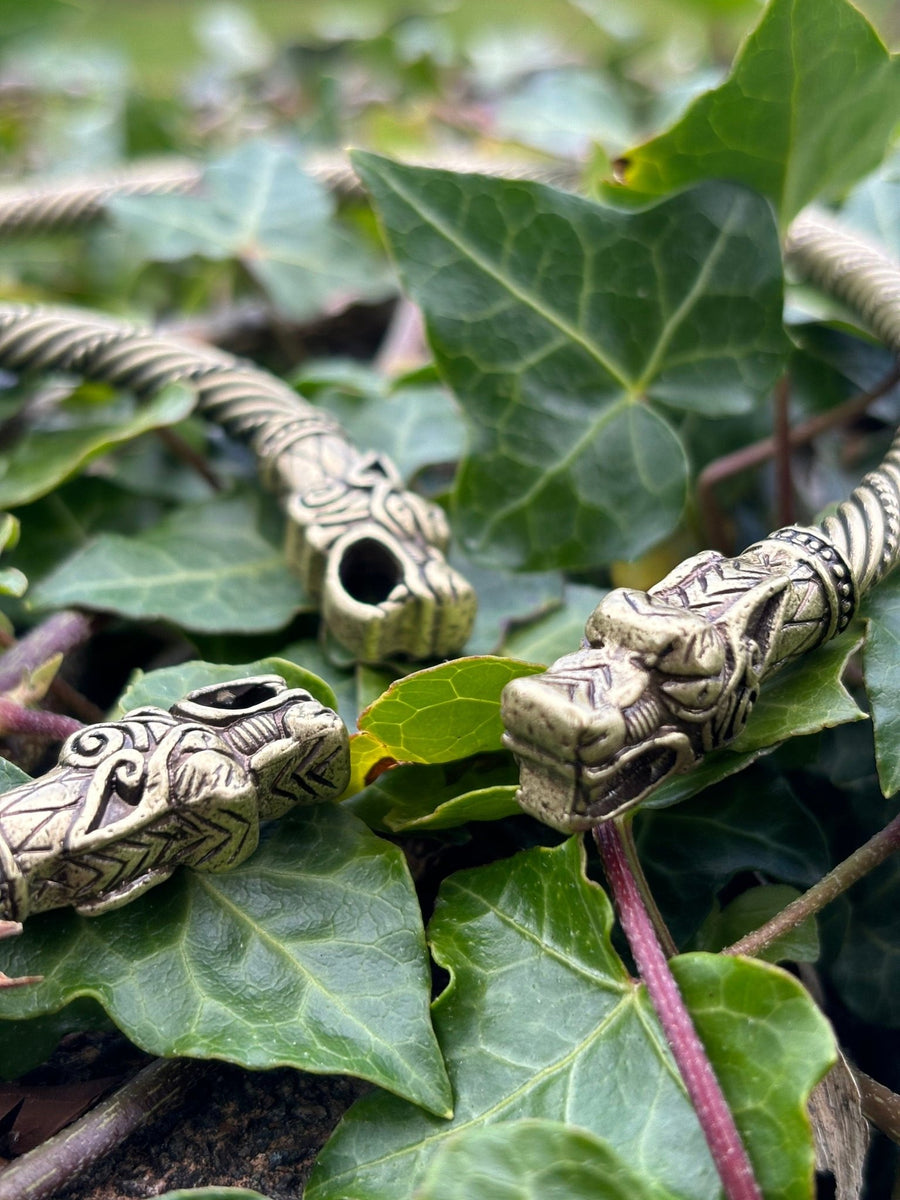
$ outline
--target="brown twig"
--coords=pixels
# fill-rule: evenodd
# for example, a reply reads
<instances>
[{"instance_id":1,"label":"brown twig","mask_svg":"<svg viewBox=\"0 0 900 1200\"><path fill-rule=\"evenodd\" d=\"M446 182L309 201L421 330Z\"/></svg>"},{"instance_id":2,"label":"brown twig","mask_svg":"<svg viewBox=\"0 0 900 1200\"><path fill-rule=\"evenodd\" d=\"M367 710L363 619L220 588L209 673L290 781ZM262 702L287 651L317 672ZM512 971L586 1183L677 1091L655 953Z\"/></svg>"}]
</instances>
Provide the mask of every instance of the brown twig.
<instances>
[{"instance_id":1,"label":"brown twig","mask_svg":"<svg viewBox=\"0 0 900 1200\"><path fill-rule=\"evenodd\" d=\"M723 951L732 955L754 955L819 911L883 862L900 848L900 816L897 817L804 893L781 910L776 916Z\"/></svg>"},{"instance_id":2,"label":"brown twig","mask_svg":"<svg viewBox=\"0 0 900 1200\"><path fill-rule=\"evenodd\" d=\"M697 480L697 505L705 524L709 545L723 549L728 547L722 514L715 497L715 488L726 479L764 463L773 458L776 452L775 436L770 436L714 460L701 471ZM792 449L807 444L826 431L849 424L863 414L872 403L886 393L900 381L900 362L870 390L861 392L826 412L814 416L790 428L787 441Z\"/></svg>"},{"instance_id":3,"label":"brown twig","mask_svg":"<svg viewBox=\"0 0 900 1200\"><path fill-rule=\"evenodd\" d=\"M895 1143L900 1144L900 1096L876 1080L854 1067L852 1071L860 1092L861 1105L864 1116Z\"/></svg>"},{"instance_id":4,"label":"brown twig","mask_svg":"<svg viewBox=\"0 0 900 1200\"><path fill-rule=\"evenodd\" d=\"M155 431L157 438L172 454L176 458L184 462L196 472L215 491L220 492L224 489L222 482L203 457L182 437L169 428L161 427Z\"/></svg>"},{"instance_id":5,"label":"brown twig","mask_svg":"<svg viewBox=\"0 0 900 1200\"><path fill-rule=\"evenodd\" d=\"M157 1059L146 1067L127 1084L80 1119L42 1144L13 1162L0 1173L0 1200L48 1200L58 1190L115 1147L161 1109L177 1100L189 1086L202 1076L202 1067L188 1059Z\"/></svg>"}]
</instances>

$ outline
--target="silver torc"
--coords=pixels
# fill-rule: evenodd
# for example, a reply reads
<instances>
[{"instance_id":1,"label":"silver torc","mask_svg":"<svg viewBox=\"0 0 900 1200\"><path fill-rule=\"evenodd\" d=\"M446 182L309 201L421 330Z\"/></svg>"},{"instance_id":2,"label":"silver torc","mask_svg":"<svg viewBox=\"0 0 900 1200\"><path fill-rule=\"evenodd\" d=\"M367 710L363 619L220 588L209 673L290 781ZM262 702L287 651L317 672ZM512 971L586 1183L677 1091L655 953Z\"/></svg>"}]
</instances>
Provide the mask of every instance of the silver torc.
<instances>
[{"instance_id":1,"label":"silver torc","mask_svg":"<svg viewBox=\"0 0 900 1200\"><path fill-rule=\"evenodd\" d=\"M554 662L546 674L514 680L505 688L502 700L505 741L520 764L519 802L528 811L562 831L581 831L632 808L668 779L693 767L709 752L732 741L743 730L764 679L790 660L844 630L862 596L892 570L900 557L900 433L885 459L819 527L781 529L734 559L708 551L685 561L648 592L620 588L608 594L587 621L583 648ZM881 252L831 224L804 215L792 229L786 252L794 267L852 306L900 355L900 269Z\"/></svg>"},{"instance_id":2,"label":"silver torc","mask_svg":"<svg viewBox=\"0 0 900 1200\"><path fill-rule=\"evenodd\" d=\"M116 908L169 877L182 864L203 871L223 871L245 860L257 846L260 820L281 816L295 805L336 799L349 781L348 736L338 716L301 689L288 689L279 676L260 676L195 690L169 710L153 707L136 708L119 721L91 725L69 737L62 747L58 765L49 773L0 796L0 918L21 922L33 914L67 905L88 916Z\"/></svg>"}]
</instances>

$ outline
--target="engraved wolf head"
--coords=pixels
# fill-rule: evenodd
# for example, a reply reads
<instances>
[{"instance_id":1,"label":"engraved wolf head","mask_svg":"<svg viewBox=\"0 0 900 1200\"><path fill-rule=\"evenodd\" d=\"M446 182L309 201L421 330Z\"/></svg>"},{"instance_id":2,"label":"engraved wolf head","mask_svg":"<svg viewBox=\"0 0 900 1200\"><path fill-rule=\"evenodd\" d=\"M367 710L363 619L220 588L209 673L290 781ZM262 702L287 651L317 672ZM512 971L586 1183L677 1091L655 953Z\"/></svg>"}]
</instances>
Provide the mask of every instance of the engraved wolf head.
<instances>
[{"instance_id":1,"label":"engraved wolf head","mask_svg":"<svg viewBox=\"0 0 900 1200\"><path fill-rule=\"evenodd\" d=\"M665 596L620 588L608 594L587 621L583 648L556 661L545 674L515 680L506 687L501 701L506 743L520 763L519 804L538 818L567 832L586 829L637 804L665 780L690 768L710 750L728 743L742 730L757 696L783 606L788 577L776 575L716 594L707 606L678 604L672 575L665 582ZM705 569L714 574L724 560L708 553L681 566L695 583Z\"/></svg>"}]
</instances>

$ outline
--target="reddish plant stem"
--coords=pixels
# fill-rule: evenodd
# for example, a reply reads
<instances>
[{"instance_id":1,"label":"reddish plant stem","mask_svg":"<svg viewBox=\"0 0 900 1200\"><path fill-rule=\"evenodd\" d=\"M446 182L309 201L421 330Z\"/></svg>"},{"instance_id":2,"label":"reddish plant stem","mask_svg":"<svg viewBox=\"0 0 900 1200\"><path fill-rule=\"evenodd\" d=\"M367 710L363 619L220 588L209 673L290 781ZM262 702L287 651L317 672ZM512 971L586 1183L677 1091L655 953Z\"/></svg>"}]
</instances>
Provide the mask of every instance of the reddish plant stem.
<instances>
[{"instance_id":1,"label":"reddish plant stem","mask_svg":"<svg viewBox=\"0 0 900 1200\"><path fill-rule=\"evenodd\" d=\"M618 827L623 851L626 857L628 866L635 884L640 894L642 904L650 920L665 957L670 958L678 954L678 949L655 900L641 865L633 833L634 825L630 817L622 820Z\"/></svg>"},{"instance_id":2,"label":"reddish plant stem","mask_svg":"<svg viewBox=\"0 0 900 1200\"><path fill-rule=\"evenodd\" d=\"M594 835L617 911L641 977L645 984L697 1115L728 1200L762 1200L762 1195L733 1117L673 978L631 872L616 821L609 821L595 828Z\"/></svg>"},{"instance_id":3,"label":"reddish plant stem","mask_svg":"<svg viewBox=\"0 0 900 1200\"><path fill-rule=\"evenodd\" d=\"M732 955L754 955L816 913L883 862L900 848L900 815L888 824L803 894L789 904L769 921L723 951Z\"/></svg>"},{"instance_id":4,"label":"reddish plant stem","mask_svg":"<svg viewBox=\"0 0 900 1200\"><path fill-rule=\"evenodd\" d=\"M92 631L92 621L84 614L71 610L63 610L54 614L31 631L0 657L0 693L12 691L21 681L56 654L65 654L88 639Z\"/></svg>"},{"instance_id":5,"label":"reddish plant stem","mask_svg":"<svg viewBox=\"0 0 900 1200\"><path fill-rule=\"evenodd\" d=\"M185 1059L158 1059L152 1062L123 1087L80 1119L0 1171L0 1200L47 1200L93 1163L116 1147L137 1128L162 1108L178 1099L190 1084L201 1077L202 1071L195 1062Z\"/></svg>"},{"instance_id":6,"label":"reddish plant stem","mask_svg":"<svg viewBox=\"0 0 900 1200\"><path fill-rule=\"evenodd\" d=\"M29 709L13 701L0 696L0 734L22 734L45 740L63 740L84 727L82 723L74 718L64 715L37 709Z\"/></svg>"}]
</instances>

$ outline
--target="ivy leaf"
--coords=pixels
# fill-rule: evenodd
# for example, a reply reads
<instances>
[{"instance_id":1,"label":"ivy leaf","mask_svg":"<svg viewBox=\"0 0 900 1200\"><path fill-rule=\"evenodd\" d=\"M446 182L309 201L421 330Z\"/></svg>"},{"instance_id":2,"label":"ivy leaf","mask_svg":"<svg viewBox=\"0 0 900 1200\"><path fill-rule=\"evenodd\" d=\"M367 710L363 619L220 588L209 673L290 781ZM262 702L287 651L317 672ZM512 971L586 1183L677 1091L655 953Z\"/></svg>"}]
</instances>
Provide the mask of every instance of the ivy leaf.
<instances>
[{"instance_id":1,"label":"ivy leaf","mask_svg":"<svg viewBox=\"0 0 900 1200\"><path fill-rule=\"evenodd\" d=\"M509 1200L563 1200L664 1200L671 1195L634 1171L605 1141L584 1130L547 1120L525 1119L461 1131L448 1140L435 1156L416 1195L416 1200L466 1200L493 1195Z\"/></svg>"},{"instance_id":2,"label":"ivy leaf","mask_svg":"<svg viewBox=\"0 0 900 1200\"><path fill-rule=\"evenodd\" d=\"M822 828L795 794L783 776L757 765L738 778L715 786L677 806L655 811L641 810L637 818L636 833L639 854L653 894L679 946L694 934L709 912L717 893L742 871L760 872L770 879L804 888L816 883L832 866Z\"/></svg>"},{"instance_id":3,"label":"ivy leaf","mask_svg":"<svg viewBox=\"0 0 900 1200\"><path fill-rule=\"evenodd\" d=\"M502 571L473 561L458 551L451 551L450 562L473 586L479 599L474 626L466 647L470 654L498 654L511 629L524 625L530 628L534 620L559 609L564 596L564 580L561 572L516 572ZM547 661L526 653L520 654L511 650L509 656L532 661Z\"/></svg>"},{"instance_id":4,"label":"ivy leaf","mask_svg":"<svg viewBox=\"0 0 900 1200\"><path fill-rule=\"evenodd\" d=\"M864 15L846 0L771 0L759 23L742 47L724 84L698 97L672 128L628 153L623 160L624 182L642 195L660 195L704 179L738 180L772 198L783 228L811 200L821 194L836 195L878 165L900 116L900 68Z\"/></svg>"},{"instance_id":5,"label":"ivy leaf","mask_svg":"<svg viewBox=\"0 0 900 1200\"><path fill-rule=\"evenodd\" d=\"M172 1190L160 1196L158 1200L270 1200L256 1191L239 1187L217 1186Z\"/></svg>"},{"instance_id":6,"label":"ivy leaf","mask_svg":"<svg viewBox=\"0 0 900 1200\"><path fill-rule=\"evenodd\" d=\"M696 940L697 950L718 951L733 944L748 933L757 929L774 917L801 894L798 890L786 885L760 885L742 893L722 909L716 906L699 931ZM816 962L820 954L820 946L815 917L810 915L796 927L785 932L757 953L756 957L768 962Z\"/></svg>"},{"instance_id":7,"label":"ivy leaf","mask_svg":"<svg viewBox=\"0 0 900 1200\"><path fill-rule=\"evenodd\" d=\"M303 688L329 708L336 709L338 703L329 685L317 675L283 658L271 656L253 662L237 665L204 662L196 660L146 673L140 670L134 672L116 704L112 717L115 721L131 709L151 705L167 709L190 691L213 684L265 674L275 674L281 676L289 688Z\"/></svg>"},{"instance_id":8,"label":"ivy leaf","mask_svg":"<svg viewBox=\"0 0 900 1200\"><path fill-rule=\"evenodd\" d=\"M811 1090L835 1062L835 1041L829 1024L804 988L791 976L774 966L754 959L695 953L671 959L672 973L721 1086L747 1150L763 1195L791 1200L808 1200L814 1189L814 1152L806 1103Z\"/></svg>"},{"instance_id":9,"label":"ivy leaf","mask_svg":"<svg viewBox=\"0 0 900 1200\"><path fill-rule=\"evenodd\" d=\"M517 770L509 754L489 756L481 755L469 763L405 765L386 771L367 787L345 802L345 806L372 827L394 832L415 830L452 828L473 820L495 820L522 812L515 799L518 783Z\"/></svg>"},{"instance_id":10,"label":"ivy leaf","mask_svg":"<svg viewBox=\"0 0 900 1200\"><path fill-rule=\"evenodd\" d=\"M91 461L120 443L130 440L147 431L177 423L193 410L195 399L193 391L182 385L175 384L166 387L153 397L136 405L122 406L120 412L98 424L95 418L89 423L71 423L62 428L37 429L27 433L0 458L0 507L11 507L28 503L48 493Z\"/></svg>"},{"instance_id":11,"label":"ivy leaf","mask_svg":"<svg viewBox=\"0 0 900 1200\"><path fill-rule=\"evenodd\" d=\"M23 771L12 763L0 757L0 794L30 781L30 777Z\"/></svg>"},{"instance_id":12,"label":"ivy leaf","mask_svg":"<svg viewBox=\"0 0 900 1200\"><path fill-rule=\"evenodd\" d=\"M850 897L849 914L841 924L841 940L839 948L828 968L828 976L844 1002L859 1018L873 1025L895 1029L900 1028L900 945L897 938L896 912L900 897L900 865L895 855L856 884Z\"/></svg>"},{"instance_id":13,"label":"ivy leaf","mask_svg":"<svg viewBox=\"0 0 900 1200\"><path fill-rule=\"evenodd\" d=\"M849 194L841 208L841 220L880 241L895 258L900 256L900 156L894 154L879 169L861 183Z\"/></svg>"},{"instance_id":14,"label":"ivy leaf","mask_svg":"<svg viewBox=\"0 0 900 1200\"><path fill-rule=\"evenodd\" d=\"M114 1028L102 1007L89 997L81 997L58 1011L26 1020L0 1020L0 1078L13 1081L46 1061L67 1034L92 1030L108 1030Z\"/></svg>"},{"instance_id":15,"label":"ivy leaf","mask_svg":"<svg viewBox=\"0 0 900 1200\"><path fill-rule=\"evenodd\" d=\"M458 406L446 389L438 383L401 383L393 386L376 371L364 371L357 365L328 362L323 364L308 364L294 381L304 396L329 413L345 428L351 430L356 444L388 454L404 478L409 479L425 466L457 461L463 451L464 429Z\"/></svg>"},{"instance_id":16,"label":"ivy leaf","mask_svg":"<svg viewBox=\"0 0 900 1200\"><path fill-rule=\"evenodd\" d=\"M679 1200L719 1200L719 1180L644 990L631 981L608 940L613 916L604 892L584 878L580 838L571 838L555 849L529 851L509 860L457 874L444 884L430 931L434 955L452 979L434 1006L434 1020L450 1072L456 1102L453 1122L440 1122L380 1093L356 1103L323 1151L305 1194L307 1200L336 1200L350 1195L367 1200L388 1200L413 1192L437 1153L456 1132L524 1117L569 1120L602 1137L639 1177ZM798 983L779 969L753 961L693 955L678 962L678 979L769 1195L801 1200L812 1188L813 1153L804 1107L806 1095L834 1056L829 1026Z\"/></svg>"},{"instance_id":17,"label":"ivy leaf","mask_svg":"<svg viewBox=\"0 0 900 1200\"><path fill-rule=\"evenodd\" d=\"M885 796L892 796L900 787L900 681L897 677L897 653L900 642L900 575L895 574L883 582L866 600L864 611L868 628L864 653L866 691L871 705L879 783Z\"/></svg>"},{"instance_id":18,"label":"ivy leaf","mask_svg":"<svg viewBox=\"0 0 900 1200\"><path fill-rule=\"evenodd\" d=\"M598 140L609 151L621 151L634 135L634 122L623 97L623 89L615 85L597 69L569 68L541 71L528 75L515 90L500 99L496 106L495 131L498 135L556 156L582 158Z\"/></svg>"},{"instance_id":19,"label":"ivy leaf","mask_svg":"<svg viewBox=\"0 0 900 1200\"><path fill-rule=\"evenodd\" d=\"M256 1070L283 1064L318 1073L348 1073L372 1081L446 1116L452 1100L428 1015L430 976L417 898L402 855L336 806L322 805L298 811L264 831L259 850L235 870L215 875L186 871L120 910L88 919L63 911L30 918L21 936L0 945L3 970L45 976L41 984L0 994L0 1018L15 1019L52 1012L79 996L94 995L132 1042L154 1055L225 1059Z\"/></svg>"},{"instance_id":20,"label":"ivy leaf","mask_svg":"<svg viewBox=\"0 0 900 1200\"><path fill-rule=\"evenodd\" d=\"M740 753L774 745L793 737L805 735L848 722L867 719L867 715L857 704L842 681L847 662L861 644L861 630L857 623L843 634L791 663L766 682L744 731L732 744L733 752Z\"/></svg>"},{"instance_id":21,"label":"ivy leaf","mask_svg":"<svg viewBox=\"0 0 900 1200\"><path fill-rule=\"evenodd\" d=\"M258 532L251 505L246 498L234 498L181 508L151 529L132 538L110 533L100 534L71 556L33 588L31 599L36 608L79 606L113 612L132 618L160 618L170 620L183 628L205 632L261 632L282 628L304 603L299 583L286 566L283 553Z\"/></svg>"},{"instance_id":22,"label":"ivy leaf","mask_svg":"<svg viewBox=\"0 0 900 1200\"><path fill-rule=\"evenodd\" d=\"M470 553L497 566L528 569L582 568L639 555L673 529L682 511L687 475L685 450L656 403L713 416L746 411L768 392L782 368L785 345L781 321L782 275L777 233L769 206L759 197L726 185L709 185L636 214L607 208L542 185L402 166L370 154L356 153L354 163L371 193L406 289L423 310L436 361L464 408L472 445L459 470L454 499L455 523Z\"/></svg>"},{"instance_id":23,"label":"ivy leaf","mask_svg":"<svg viewBox=\"0 0 900 1200\"><path fill-rule=\"evenodd\" d=\"M338 301L346 302L351 297L382 298L390 291L385 272L363 245L335 222L333 201L327 189L302 171L295 156L283 147L261 139L248 142L205 169L201 196L169 195L120 197L109 205L116 223L132 235L148 258L158 261L175 261L196 255L216 261L233 259L241 263L267 293L274 306L286 316L302 322Z\"/></svg>"},{"instance_id":24,"label":"ivy leaf","mask_svg":"<svg viewBox=\"0 0 900 1200\"><path fill-rule=\"evenodd\" d=\"M588 585L566 583L563 604L537 620L513 629L505 638L502 645L503 652L514 657L549 665L558 658L573 651L581 645L587 619L608 591Z\"/></svg>"},{"instance_id":25,"label":"ivy leaf","mask_svg":"<svg viewBox=\"0 0 900 1200\"><path fill-rule=\"evenodd\" d=\"M439 763L465 758L480 752L500 749L503 728L500 718L500 696L504 686L512 679L541 672L541 666L491 656L458 659L416 672L392 683L388 690L359 716L359 729L377 738L384 745L384 754L402 762Z\"/></svg>"}]
</instances>

